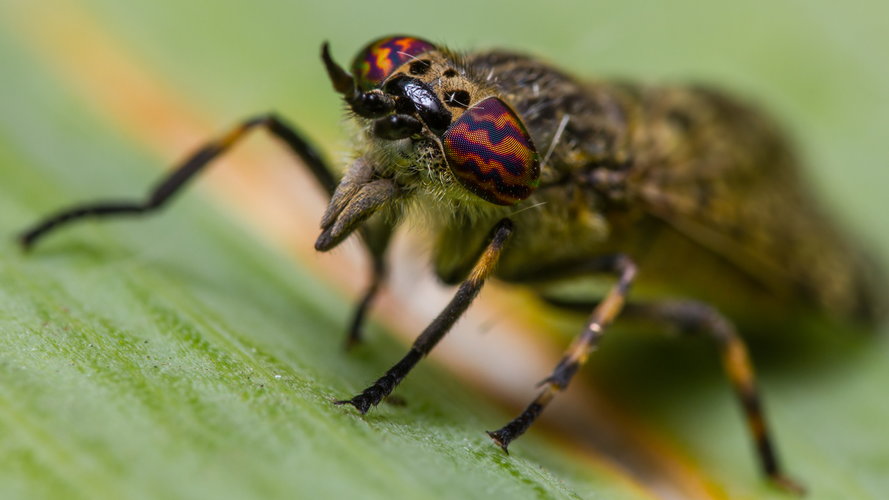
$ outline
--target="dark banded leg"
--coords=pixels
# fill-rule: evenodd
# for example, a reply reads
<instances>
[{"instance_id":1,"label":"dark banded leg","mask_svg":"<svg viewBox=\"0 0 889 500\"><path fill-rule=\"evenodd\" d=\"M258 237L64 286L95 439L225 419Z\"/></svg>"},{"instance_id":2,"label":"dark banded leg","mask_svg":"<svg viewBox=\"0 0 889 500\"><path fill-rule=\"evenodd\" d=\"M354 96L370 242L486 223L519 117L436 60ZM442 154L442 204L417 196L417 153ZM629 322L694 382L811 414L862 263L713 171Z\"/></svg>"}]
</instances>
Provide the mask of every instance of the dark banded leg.
<instances>
[{"instance_id":1,"label":"dark banded leg","mask_svg":"<svg viewBox=\"0 0 889 500\"><path fill-rule=\"evenodd\" d=\"M161 208L208 164L221 155L255 128L263 128L279 139L308 166L310 172L331 197L338 183L332 171L315 148L292 127L274 114L265 114L245 121L220 138L202 147L161 180L144 201L102 201L74 206L51 215L34 225L19 236L19 242L26 251L47 234L65 225L81 219L141 215L151 213ZM390 228L381 226L361 231L374 264L372 281L357 308L352 321L348 338L350 343L356 342L360 337L359 333L368 307L379 289L385 274L383 259L389 237Z\"/></svg>"},{"instance_id":2,"label":"dark banded leg","mask_svg":"<svg viewBox=\"0 0 889 500\"><path fill-rule=\"evenodd\" d=\"M804 493L804 487L786 475L779 461L773 439L770 435L761 398L758 391L753 367L746 345L730 321L709 305L695 301L684 301L678 300L636 304L632 312L632 317L666 323L676 326L683 332L707 335L715 341L724 369L736 395L746 419L748 430L754 442L762 472L777 486L798 494Z\"/></svg>"},{"instance_id":3,"label":"dark banded leg","mask_svg":"<svg viewBox=\"0 0 889 500\"><path fill-rule=\"evenodd\" d=\"M750 435L753 440L762 472L774 483L783 489L799 494L804 493L804 488L785 474L779 460L773 438L771 437L755 378L754 370L745 344L730 321L713 308L705 303L689 300L670 300L655 302L633 302L626 304L621 319L636 319L656 322L677 328L681 333L704 334L716 342L724 369L744 413ZM549 303L560 307L575 310L586 310L591 305L577 302L547 299Z\"/></svg>"},{"instance_id":4,"label":"dark banded leg","mask_svg":"<svg viewBox=\"0 0 889 500\"><path fill-rule=\"evenodd\" d=\"M386 224L369 222L362 227L362 237L369 251L372 262L372 270L371 281L355 309L345 342L345 349L350 349L362 341L363 327L367 312L385 280L387 273L387 269L384 257L391 235L392 227Z\"/></svg>"},{"instance_id":5,"label":"dark banded leg","mask_svg":"<svg viewBox=\"0 0 889 500\"><path fill-rule=\"evenodd\" d=\"M21 234L19 240L24 249L29 249L40 239L53 230L79 219L142 214L154 211L162 207L191 179L213 160L222 154L254 128L263 127L280 139L299 157L307 164L310 170L329 195L333 193L337 183L330 170L315 149L289 126L272 114L269 114L247 120L216 141L209 143L196 152L157 185L144 201L107 202L103 201L74 206L57 213L43 220Z\"/></svg>"},{"instance_id":6,"label":"dark banded leg","mask_svg":"<svg viewBox=\"0 0 889 500\"><path fill-rule=\"evenodd\" d=\"M604 299L595 306L587 322L586 328L574 340L550 376L540 383L545 388L521 414L497 431L489 431L488 435L507 453L509 444L527 430L539 416L550 401L560 392L566 388L570 380L598 344L606 328L622 310L628 290L634 279L636 272L636 265L624 254L593 259L583 265L590 272L613 273L618 276L618 282L613 286Z\"/></svg>"},{"instance_id":7,"label":"dark banded leg","mask_svg":"<svg viewBox=\"0 0 889 500\"><path fill-rule=\"evenodd\" d=\"M391 393L410 371L445 335L473 301L492 272L509 237L513 230L513 223L508 219L502 219L492 230L488 244L465 281L461 284L452 300L417 338L406 355L368 388L350 400L335 401L337 405L350 404L363 414Z\"/></svg>"}]
</instances>

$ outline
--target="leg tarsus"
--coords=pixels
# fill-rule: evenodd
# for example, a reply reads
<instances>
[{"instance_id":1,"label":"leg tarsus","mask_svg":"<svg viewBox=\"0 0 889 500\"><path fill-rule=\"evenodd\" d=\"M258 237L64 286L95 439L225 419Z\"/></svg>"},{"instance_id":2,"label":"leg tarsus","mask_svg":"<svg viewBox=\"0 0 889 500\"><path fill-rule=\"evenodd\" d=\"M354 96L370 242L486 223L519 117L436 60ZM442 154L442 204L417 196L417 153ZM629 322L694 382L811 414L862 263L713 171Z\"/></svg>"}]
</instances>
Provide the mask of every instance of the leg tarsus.
<instances>
[{"instance_id":1,"label":"leg tarsus","mask_svg":"<svg viewBox=\"0 0 889 500\"><path fill-rule=\"evenodd\" d=\"M158 208L150 203L118 202L106 202L97 204L77 207L59 212L45 219L31 228L21 233L18 238L19 243L24 251L30 251L38 240L50 231L73 220L88 217L111 215L139 215Z\"/></svg>"},{"instance_id":2,"label":"leg tarsus","mask_svg":"<svg viewBox=\"0 0 889 500\"><path fill-rule=\"evenodd\" d=\"M781 490L798 496L802 496L806 495L807 491L806 487L799 482L785 475L780 474L769 477L770 482L777 488Z\"/></svg>"},{"instance_id":3,"label":"leg tarsus","mask_svg":"<svg viewBox=\"0 0 889 500\"><path fill-rule=\"evenodd\" d=\"M540 415L549 401L554 396L554 392L547 390L542 393L517 417L501 428L496 431L486 431L489 436L502 450L508 454L508 447L511 442L526 432L527 430Z\"/></svg>"},{"instance_id":4,"label":"leg tarsus","mask_svg":"<svg viewBox=\"0 0 889 500\"><path fill-rule=\"evenodd\" d=\"M508 446L509 443L512 439L505 436L504 428L497 431L485 431L486 433L499 448L507 455L509 455Z\"/></svg>"},{"instance_id":5,"label":"leg tarsus","mask_svg":"<svg viewBox=\"0 0 889 500\"><path fill-rule=\"evenodd\" d=\"M341 400L333 402L336 405L342 405L349 404L356 408L361 414L366 414L369 409L378 404L394 390L394 389L407 374L422 358L424 354L413 347L404 358L391 368L381 377L359 394L348 400Z\"/></svg>"}]
</instances>

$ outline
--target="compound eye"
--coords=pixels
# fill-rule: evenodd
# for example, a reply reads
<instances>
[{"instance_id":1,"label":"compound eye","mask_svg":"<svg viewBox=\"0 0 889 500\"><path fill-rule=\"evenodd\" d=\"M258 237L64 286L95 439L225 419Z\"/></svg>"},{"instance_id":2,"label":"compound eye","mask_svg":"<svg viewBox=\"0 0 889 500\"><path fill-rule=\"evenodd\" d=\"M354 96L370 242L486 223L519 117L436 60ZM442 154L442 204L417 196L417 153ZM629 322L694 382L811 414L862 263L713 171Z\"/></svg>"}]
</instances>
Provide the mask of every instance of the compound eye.
<instances>
[{"instance_id":1,"label":"compound eye","mask_svg":"<svg viewBox=\"0 0 889 500\"><path fill-rule=\"evenodd\" d=\"M421 54L435 49L434 45L422 39L408 36L390 36L371 42L357 55L352 64L352 72L355 78L359 90L366 91L376 88L401 65Z\"/></svg>"},{"instance_id":2,"label":"compound eye","mask_svg":"<svg viewBox=\"0 0 889 500\"><path fill-rule=\"evenodd\" d=\"M538 154L524 125L517 115L499 98L489 97L466 110L450 127L442 137L443 150L450 169L462 185L474 194L492 203L500 205L512 205L528 197L538 185L540 172Z\"/></svg>"}]
</instances>

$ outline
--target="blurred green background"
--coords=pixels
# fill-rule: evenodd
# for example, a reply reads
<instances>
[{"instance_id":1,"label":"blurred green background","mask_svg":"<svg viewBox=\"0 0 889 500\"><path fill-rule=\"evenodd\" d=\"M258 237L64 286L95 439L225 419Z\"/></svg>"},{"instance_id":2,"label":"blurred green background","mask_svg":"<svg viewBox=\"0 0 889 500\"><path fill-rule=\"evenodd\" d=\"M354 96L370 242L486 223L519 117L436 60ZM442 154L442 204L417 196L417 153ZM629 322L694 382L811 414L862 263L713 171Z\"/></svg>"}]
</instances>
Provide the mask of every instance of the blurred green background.
<instances>
[{"instance_id":1,"label":"blurred green background","mask_svg":"<svg viewBox=\"0 0 889 500\"><path fill-rule=\"evenodd\" d=\"M0 255L0 498L167 498L418 497L637 498L652 495L701 498L780 498L758 479L736 411L714 361L700 369L670 368L708 359L706 346L646 338L641 349L632 336L615 337L588 371L622 407L637 413L702 474L702 491L640 484L608 466L582 461L549 440L529 435L525 451L506 460L477 431L509 415L434 366L412 375L407 409L383 408L365 421L327 406L327 399L355 389L381 372L400 348L382 336L355 358L340 354L338 337L350 309L344 297L303 269L313 262L294 262L261 242L245 241L243 229L198 195L175 207L176 216L139 225L116 224L73 231L26 259L5 242ZM781 120L797 143L826 202L888 262L885 186L889 185L887 27L889 8L881 2L509 2L186 2L52 1L0 0L0 233L10 235L38 215L74 199L141 192L170 160L117 126L102 103L84 97L75 59L61 63L50 54L67 54L69 37L91 38L97 28L132 63L153 76L217 130L255 113L274 109L308 132L334 159L347 149L340 106L317 60L320 42L330 40L335 57L344 64L369 40L388 33L416 34L458 49L506 47L532 52L579 75L657 82L709 82L759 102ZM798 348L802 361L787 369L764 352L764 388L789 469L811 486L813 498L881 498L889 488L889 403L882 397L889 375L887 335L858 342L814 328L815 349Z\"/></svg>"}]
</instances>

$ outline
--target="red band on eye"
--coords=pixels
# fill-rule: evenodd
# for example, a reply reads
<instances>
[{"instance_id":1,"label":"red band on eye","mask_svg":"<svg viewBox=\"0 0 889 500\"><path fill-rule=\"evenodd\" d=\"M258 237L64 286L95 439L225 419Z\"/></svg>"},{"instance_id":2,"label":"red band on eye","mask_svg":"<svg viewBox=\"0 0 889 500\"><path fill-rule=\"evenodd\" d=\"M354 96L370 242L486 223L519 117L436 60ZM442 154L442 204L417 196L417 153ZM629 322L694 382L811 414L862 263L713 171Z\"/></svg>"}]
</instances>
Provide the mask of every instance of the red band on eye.
<instances>
[{"instance_id":1,"label":"red band on eye","mask_svg":"<svg viewBox=\"0 0 889 500\"><path fill-rule=\"evenodd\" d=\"M463 186L476 195L490 202L501 205L512 205L530 196L539 181L539 160L537 152L524 125L517 115L499 98L491 97L483 100L463 113L442 136L444 152L451 170Z\"/></svg>"},{"instance_id":2,"label":"red band on eye","mask_svg":"<svg viewBox=\"0 0 889 500\"><path fill-rule=\"evenodd\" d=\"M424 40L418 38L405 36L393 36L379 39L367 45L356 57L352 64L352 72L360 90L366 91L377 87L400 66L418 55L435 49L434 45Z\"/></svg>"}]
</instances>

